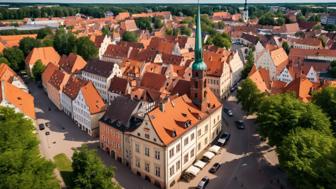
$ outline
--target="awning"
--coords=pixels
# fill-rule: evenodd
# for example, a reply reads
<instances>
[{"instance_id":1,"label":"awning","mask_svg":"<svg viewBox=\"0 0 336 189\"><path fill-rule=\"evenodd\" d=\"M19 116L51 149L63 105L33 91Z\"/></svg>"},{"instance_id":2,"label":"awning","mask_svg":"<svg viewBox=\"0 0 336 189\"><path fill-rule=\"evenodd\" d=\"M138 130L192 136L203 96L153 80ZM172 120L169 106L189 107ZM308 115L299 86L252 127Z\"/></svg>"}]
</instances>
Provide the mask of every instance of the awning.
<instances>
[{"instance_id":1,"label":"awning","mask_svg":"<svg viewBox=\"0 0 336 189\"><path fill-rule=\"evenodd\" d=\"M207 151L209 152L206 152L203 156L209 159L209 160L213 158L215 155L213 152Z\"/></svg>"},{"instance_id":2,"label":"awning","mask_svg":"<svg viewBox=\"0 0 336 189\"><path fill-rule=\"evenodd\" d=\"M205 167L206 163L200 160L198 160L195 164L194 162L194 166L199 168L202 169Z\"/></svg>"},{"instance_id":3,"label":"awning","mask_svg":"<svg viewBox=\"0 0 336 189\"><path fill-rule=\"evenodd\" d=\"M223 139L219 138L218 141L219 143L224 144L225 143L225 139Z\"/></svg>"},{"instance_id":4,"label":"awning","mask_svg":"<svg viewBox=\"0 0 336 189\"><path fill-rule=\"evenodd\" d=\"M191 174L195 176L200 172L200 169L194 166L190 166L186 171L186 172Z\"/></svg>"},{"instance_id":5,"label":"awning","mask_svg":"<svg viewBox=\"0 0 336 189\"><path fill-rule=\"evenodd\" d=\"M218 154L221 148L219 146L216 145L212 146L209 150L209 151L214 153L217 154Z\"/></svg>"}]
</instances>

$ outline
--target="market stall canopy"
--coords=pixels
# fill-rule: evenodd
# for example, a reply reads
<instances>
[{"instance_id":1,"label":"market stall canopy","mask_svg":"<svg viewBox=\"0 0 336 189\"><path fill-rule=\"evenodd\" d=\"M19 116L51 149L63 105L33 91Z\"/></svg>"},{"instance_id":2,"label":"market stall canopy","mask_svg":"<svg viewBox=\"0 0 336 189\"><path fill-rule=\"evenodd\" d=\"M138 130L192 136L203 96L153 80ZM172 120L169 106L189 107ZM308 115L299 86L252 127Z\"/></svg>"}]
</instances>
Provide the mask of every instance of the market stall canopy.
<instances>
[{"instance_id":1,"label":"market stall canopy","mask_svg":"<svg viewBox=\"0 0 336 189\"><path fill-rule=\"evenodd\" d=\"M190 166L186 171L186 172L191 174L195 176L200 172L200 169L199 168L194 166Z\"/></svg>"},{"instance_id":2,"label":"market stall canopy","mask_svg":"<svg viewBox=\"0 0 336 189\"><path fill-rule=\"evenodd\" d=\"M200 160L198 160L195 164L194 162L194 166L199 168L202 169L205 167L206 163Z\"/></svg>"},{"instance_id":3,"label":"market stall canopy","mask_svg":"<svg viewBox=\"0 0 336 189\"><path fill-rule=\"evenodd\" d=\"M209 160L213 158L215 155L213 152L207 151L209 152L206 152L203 156L209 159Z\"/></svg>"},{"instance_id":4,"label":"market stall canopy","mask_svg":"<svg viewBox=\"0 0 336 189\"><path fill-rule=\"evenodd\" d=\"M219 146L216 145L212 146L209 150L209 151L214 153L217 154L218 154L221 148Z\"/></svg>"}]
</instances>

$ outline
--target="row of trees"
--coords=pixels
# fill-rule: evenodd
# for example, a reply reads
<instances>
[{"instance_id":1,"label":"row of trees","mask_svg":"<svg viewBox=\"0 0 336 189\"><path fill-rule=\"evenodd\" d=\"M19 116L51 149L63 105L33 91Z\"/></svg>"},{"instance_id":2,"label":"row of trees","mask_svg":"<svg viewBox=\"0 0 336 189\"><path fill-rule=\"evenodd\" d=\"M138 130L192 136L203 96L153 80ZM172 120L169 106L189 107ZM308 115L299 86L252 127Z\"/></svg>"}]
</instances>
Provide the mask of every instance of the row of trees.
<instances>
[{"instance_id":1,"label":"row of trees","mask_svg":"<svg viewBox=\"0 0 336 189\"><path fill-rule=\"evenodd\" d=\"M97 57L98 53L98 50L92 41L87 37L81 37L77 38L74 34L69 31L62 29L57 30L55 34L48 28L38 31L36 39L28 37L21 40L18 47L5 48L2 55L0 55L0 63L5 63L9 65L13 70L17 72L25 69L25 57L30 53L32 49L38 47L42 47L53 46L58 53L62 55L64 54L67 55L71 53L76 53L81 56L86 60ZM44 70L45 67L39 59L34 66L32 70L32 77L36 80L40 80L41 74Z\"/></svg>"},{"instance_id":2,"label":"row of trees","mask_svg":"<svg viewBox=\"0 0 336 189\"><path fill-rule=\"evenodd\" d=\"M0 107L0 184L0 188L15 188L20 189L24 188L39 189L45 188L56 189L60 188L59 184L53 173L54 167L53 163L41 157L38 146L39 142L33 132L35 129L31 120L26 119L23 114L17 113L11 108Z\"/></svg>"},{"instance_id":3,"label":"row of trees","mask_svg":"<svg viewBox=\"0 0 336 189\"><path fill-rule=\"evenodd\" d=\"M314 94L312 103L304 103L295 98L293 94L283 94L268 96L259 91L254 82L248 79L245 79L238 90L237 97L243 108L247 113L257 113L258 132L262 138L267 139L269 144L276 147L279 157L280 165L287 174L290 181L297 188L336 188L336 179L332 176L336 171L336 140L332 133L331 120L335 120L336 116L336 107L333 103L336 105L336 88L328 87Z\"/></svg>"},{"instance_id":4,"label":"row of trees","mask_svg":"<svg viewBox=\"0 0 336 189\"><path fill-rule=\"evenodd\" d=\"M35 128L32 121L24 117L24 115L20 113L16 113L12 108L0 107L0 188L12 188L21 189L25 188L38 189L42 189L46 188L51 189L56 189L60 188L59 182L55 177L53 171L55 167L51 161L48 161L40 155L38 146L39 142L36 136L33 132ZM72 158L72 165L73 171L71 175L73 182L73 186L68 186L69 188L88 189L94 188L105 189L115 189L120 188L117 184L112 181L114 174L113 168L105 166L101 160L97 155L95 150L90 150L87 146L83 146L75 151Z\"/></svg>"}]
</instances>

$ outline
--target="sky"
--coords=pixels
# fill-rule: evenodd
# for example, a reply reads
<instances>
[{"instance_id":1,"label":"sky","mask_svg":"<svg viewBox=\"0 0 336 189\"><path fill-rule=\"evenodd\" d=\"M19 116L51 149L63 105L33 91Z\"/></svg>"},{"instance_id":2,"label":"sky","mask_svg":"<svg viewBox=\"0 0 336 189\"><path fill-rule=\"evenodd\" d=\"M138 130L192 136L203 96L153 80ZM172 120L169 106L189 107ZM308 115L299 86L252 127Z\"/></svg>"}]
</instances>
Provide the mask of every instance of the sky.
<instances>
[{"instance_id":1,"label":"sky","mask_svg":"<svg viewBox=\"0 0 336 189\"><path fill-rule=\"evenodd\" d=\"M29 3L194 3L198 1L196 0L0 0L0 3L3 2L20 3L18 2ZM248 0L248 2L253 3L296 3L315 2L319 3L323 3L332 2L336 3L336 0L276 0L278 1L272 0ZM245 1L243 0L200 0L201 3L242 3Z\"/></svg>"}]
</instances>

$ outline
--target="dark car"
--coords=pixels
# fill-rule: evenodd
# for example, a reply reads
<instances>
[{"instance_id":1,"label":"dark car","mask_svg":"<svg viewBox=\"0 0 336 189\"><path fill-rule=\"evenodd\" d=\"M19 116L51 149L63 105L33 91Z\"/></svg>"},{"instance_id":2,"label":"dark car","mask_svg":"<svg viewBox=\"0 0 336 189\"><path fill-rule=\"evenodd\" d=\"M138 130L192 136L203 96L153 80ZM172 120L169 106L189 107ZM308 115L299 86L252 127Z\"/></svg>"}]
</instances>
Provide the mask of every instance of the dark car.
<instances>
[{"instance_id":1,"label":"dark car","mask_svg":"<svg viewBox=\"0 0 336 189\"><path fill-rule=\"evenodd\" d=\"M236 122L235 120L236 127L239 129L245 129L245 125L243 120L237 120Z\"/></svg>"},{"instance_id":2,"label":"dark car","mask_svg":"<svg viewBox=\"0 0 336 189\"><path fill-rule=\"evenodd\" d=\"M205 189L209 182L209 179L206 175L205 177L203 177L201 181L199 183L197 187L197 189Z\"/></svg>"},{"instance_id":3,"label":"dark car","mask_svg":"<svg viewBox=\"0 0 336 189\"><path fill-rule=\"evenodd\" d=\"M221 165L218 163L216 163L210 168L209 172L213 174L217 172L218 168L219 169Z\"/></svg>"},{"instance_id":4,"label":"dark car","mask_svg":"<svg viewBox=\"0 0 336 189\"><path fill-rule=\"evenodd\" d=\"M233 115L233 114L232 110L228 109L229 108L224 108L223 110L228 116L232 117Z\"/></svg>"},{"instance_id":5,"label":"dark car","mask_svg":"<svg viewBox=\"0 0 336 189\"><path fill-rule=\"evenodd\" d=\"M39 128L40 130L44 130L45 129L45 125L42 123L43 124L39 124Z\"/></svg>"},{"instance_id":6,"label":"dark car","mask_svg":"<svg viewBox=\"0 0 336 189\"><path fill-rule=\"evenodd\" d=\"M220 146L224 146L229 140L231 135L229 133L225 132L219 137L219 139L217 141L217 145Z\"/></svg>"},{"instance_id":7,"label":"dark car","mask_svg":"<svg viewBox=\"0 0 336 189\"><path fill-rule=\"evenodd\" d=\"M235 85L234 86L230 88L230 91L231 93L238 89L238 85L237 84Z\"/></svg>"}]
</instances>

